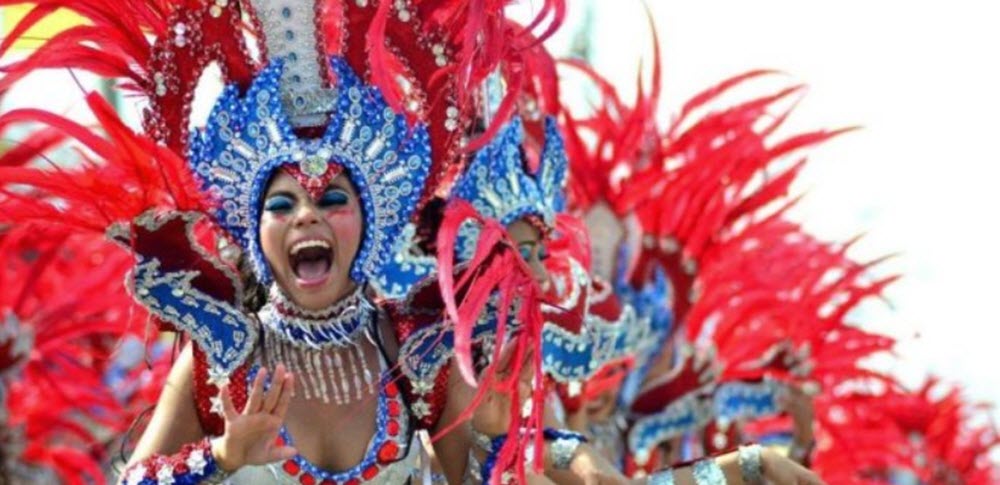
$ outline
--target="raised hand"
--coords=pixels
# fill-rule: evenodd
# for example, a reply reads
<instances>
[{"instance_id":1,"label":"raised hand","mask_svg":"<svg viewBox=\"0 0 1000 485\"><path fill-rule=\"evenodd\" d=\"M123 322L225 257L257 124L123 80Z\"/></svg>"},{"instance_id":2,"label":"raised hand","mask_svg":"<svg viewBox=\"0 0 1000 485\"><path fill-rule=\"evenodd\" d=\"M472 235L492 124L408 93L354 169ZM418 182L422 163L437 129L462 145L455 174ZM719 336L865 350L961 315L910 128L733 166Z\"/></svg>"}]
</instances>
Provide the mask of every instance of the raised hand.
<instances>
[{"instance_id":1,"label":"raised hand","mask_svg":"<svg viewBox=\"0 0 1000 485\"><path fill-rule=\"evenodd\" d=\"M269 391L264 391L264 383L267 377L267 369L262 367L255 377L246 405L242 411L237 411L225 386L220 391L225 422L225 433L220 437L213 441L212 452L221 469L231 472L248 465L261 465L291 458L296 454L296 450L289 446L277 446L276 439L294 392L294 378L291 372L286 372L283 364L279 364L275 371Z\"/></svg>"}]
</instances>

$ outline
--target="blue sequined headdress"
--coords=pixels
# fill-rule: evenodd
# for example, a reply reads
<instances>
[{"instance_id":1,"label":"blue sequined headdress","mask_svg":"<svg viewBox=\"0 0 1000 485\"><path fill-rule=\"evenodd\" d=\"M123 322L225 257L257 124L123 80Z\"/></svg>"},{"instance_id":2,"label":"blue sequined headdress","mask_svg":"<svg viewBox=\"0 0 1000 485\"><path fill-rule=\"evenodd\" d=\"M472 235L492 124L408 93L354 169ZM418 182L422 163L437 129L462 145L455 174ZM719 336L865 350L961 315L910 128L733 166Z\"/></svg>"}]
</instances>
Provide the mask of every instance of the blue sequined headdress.
<instances>
[{"instance_id":1,"label":"blue sequined headdress","mask_svg":"<svg viewBox=\"0 0 1000 485\"><path fill-rule=\"evenodd\" d=\"M360 283L378 278L421 193L430 165L430 150L427 132L423 124L408 130L405 118L389 108L378 88L364 85L343 59L335 57L331 62L337 78L335 108L321 138L303 139L296 135L281 100L282 62L276 59L259 74L245 95L241 95L237 86L228 86L214 107L209 125L192 136L189 160L195 172L202 178L204 189L219 200L218 219L246 250L258 279L265 284L272 282L272 275L260 246L259 225L262 198L271 175L281 166L295 164L305 175L321 177L331 162L340 165L358 191L365 223L361 245L351 268L351 279Z\"/></svg>"},{"instance_id":2,"label":"blue sequined headdress","mask_svg":"<svg viewBox=\"0 0 1000 485\"><path fill-rule=\"evenodd\" d=\"M480 214L507 225L524 216L535 216L550 228L554 227L556 214L564 209L564 189L567 172L567 161L563 140L554 118L545 118L544 145L538 170L534 173L528 172L522 153L524 130L521 119L516 116L502 128L491 142L476 153L465 172L453 187L450 197L469 201ZM383 296L390 298L404 298L412 287L436 270L436 258L420 254L414 249L413 234L415 229L412 225L404 229L409 235L398 239L393 255L381 277L373 282ZM455 244L458 260L467 260L474 254L480 228L469 222L461 227Z\"/></svg>"},{"instance_id":3,"label":"blue sequined headdress","mask_svg":"<svg viewBox=\"0 0 1000 485\"><path fill-rule=\"evenodd\" d=\"M466 171L453 188L452 197L468 201L482 215L496 220L506 225L526 216L536 216L548 227L554 227L556 214L565 209L564 190L567 172L567 159L563 140L554 117L547 117L544 122L544 145L536 173L529 172L523 158L522 145L524 138L524 129L520 117L515 117L503 127L492 142L477 152ZM460 233L456 246L461 257L467 257L472 254L477 233L474 229Z\"/></svg>"}]
</instances>

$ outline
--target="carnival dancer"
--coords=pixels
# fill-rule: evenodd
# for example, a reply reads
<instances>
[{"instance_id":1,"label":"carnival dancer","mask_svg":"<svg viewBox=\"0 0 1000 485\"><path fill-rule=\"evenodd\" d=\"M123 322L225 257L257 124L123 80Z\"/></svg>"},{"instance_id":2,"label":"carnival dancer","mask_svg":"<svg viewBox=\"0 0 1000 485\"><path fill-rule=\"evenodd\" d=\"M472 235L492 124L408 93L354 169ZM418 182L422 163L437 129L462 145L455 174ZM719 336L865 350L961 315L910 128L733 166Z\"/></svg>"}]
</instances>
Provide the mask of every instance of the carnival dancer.
<instances>
[{"instance_id":1,"label":"carnival dancer","mask_svg":"<svg viewBox=\"0 0 1000 485\"><path fill-rule=\"evenodd\" d=\"M470 5L348 2L331 8L296 2L253 5L252 23L263 42L257 49L273 61L261 72L244 41L241 19L248 5L228 2L169 5L139 1L122 4L95 0L65 5L87 17L94 24L45 43L32 57L9 68L3 90L37 67L81 67L126 80L150 102L145 121L149 138L129 132L95 95L88 99L103 127L117 142L109 145L83 127L43 113L24 111L7 120L39 119L64 130L93 150L101 162L76 172L80 179L115 180L116 185L63 183L43 186L48 198L59 197L78 214L61 222L100 231L114 224L113 236L131 248L139 258L134 277L137 297L172 329L185 331L195 342L181 356L159 409L132 459L135 463L151 452L171 450L202 435L223 435L221 439L186 448L182 457L150 458L131 467L126 480L197 480L245 461L248 443L229 434L225 423L239 422L236 431L264 424L268 435L288 405L289 433L281 433L287 446L312 405L334 413L339 403L378 396L377 415L351 424L377 429L370 447L306 430L299 451L338 467L364 458L346 473L326 474L288 446L274 448L260 435L250 461L287 457L284 465L244 469L231 479L273 473L283 480L313 481L328 478L392 480L402 468L393 465L400 457L409 456L406 411L389 377L379 374L393 345L378 328L365 284L388 298L402 275L389 265L391 249L429 176L428 190L454 172L465 138L464 94L501 54L535 42L525 29L511 30L499 6L470 12ZM209 63L217 62L230 85L216 105L207 128L197 133L188 146L188 115L196 81ZM62 213L51 206L11 212L10 221L58 220ZM299 400L290 398L292 377L278 370L265 394L266 373L278 364L298 369ZM334 61L334 69L312 66L315 53L342 52L348 61ZM36 184L43 172L15 171L8 180ZM20 33L50 10L42 5L16 29ZM407 124L404 118L424 120L431 138ZM354 73L369 71L377 89L363 85ZM338 91L334 94L318 82L330 74ZM262 302L259 329L248 314ZM73 60L100 57L105 67ZM231 412L245 406L252 419ZM484 43L483 28L493 35ZM310 32L316 25L326 36ZM189 169L178 155L189 157Z\"/></svg>"},{"instance_id":2,"label":"carnival dancer","mask_svg":"<svg viewBox=\"0 0 1000 485\"><path fill-rule=\"evenodd\" d=\"M763 185L740 190L754 174L773 169L786 153L815 144L836 134L821 132L794 137L769 149L771 131L786 117L779 114L771 127L756 132L751 123L765 119L767 108L796 91L792 89L689 120L690 115L724 93L765 72L752 73L730 79L695 96L669 130L660 129L655 117L659 96L660 72L658 61L653 64L652 88L648 92L640 86L634 105L625 104L609 82L580 61L568 61L594 81L603 98L596 112L585 119L564 116L571 151L570 206L592 223L592 231L600 236L595 250L598 272L612 274L615 267L623 268L630 282L617 286L623 297L643 303L633 285L647 285L665 272L672 318L677 324L662 334L659 355L653 355L626 381L620 400L634 422L626 436L632 448L626 460L627 473L649 472L677 459L676 455L661 456L659 448L674 440L671 447L676 454L680 436L712 421L712 396L719 374L718 351L710 347L695 348L690 343L700 336L687 333L688 310L700 300L701 253L724 259L726 255L710 249L726 240L741 241L738 223L743 223L759 209L782 197L796 169L765 179ZM621 448L614 444L625 427L603 418L596 426L608 448ZM762 355L765 348L753 350L756 338L750 338L739 347L751 355ZM667 337L679 328L681 336L667 346ZM600 418L613 416L611 412L599 413ZM716 307L702 304L707 313ZM737 252L730 252L734 261L740 258ZM658 51L654 31L654 55Z\"/></svg>"},{"instance_id":3,"label":"carnival dancer","mask_svg":"<svg viewBox=\"0 0 1000 485\"><path fill-rule=\"evenodd\" d=\"M478 154L455 186L452 204L446 209L442 229L438 232L439 254L445 262L439 266L447 268L456 252L467 260L484 261L489 255L481 250L481 241L510 234L508 247L516 243L524 252L513 268L500 267L507 272L528 266L533 270L538 283L563 288L568 295L592 287L588 277L578 278L571 269L570 276L554 283L538 260L549 251L539 250L539 244L550 244L559 231L572 232L568 226L558 227L555 223L562 199L561 169L552 162L565 162L562 144L554 122L544 118L544 143L525 143L521 119L515 118L506 124L493 142ZM549 377L583 380L626 348L627 332L614 325L603 324L617 336L602 343L600 325L590 325L583 334L567 332L572 326L546 323L540 330L529 322L527 336L534 330L542 345L535 373L527 372L528 380L520 384L522 392L531 392L531 409L538 413L540 394L545 394L546 380L537 376L539 366ZM587 448L581 434L546 427L543 451L532 458L544 456L546 466L571 468L571 473L565 476L547 467L545 475L556 480L587 476L621 480L625 479ZM489 436L479 439L481 449L471 452L473 460L484 465L475 479L503 482L502 453L512 440L509 433L496 435L502 428L493 430L476 430ZM772 478L815 480L809 473L767 451ZM740 461L734 453L720 458L705 460L695 467L700 473L740 473L735 467ZM572 318L583 301L586 309L586 290L562 302L539 302L542 309L551 304L553 313ZM744 471L754 473L753 461L761 457L759 448L751 448L744 451ZM511 420L517 422L519 406L510 404L499 407L511 411ZM470 339L477 337L478 322L467 324ZM667 470L657 476L660 481L673 478L673 471ZM537 164L531 165L532 145L539 153ZM539 426L542 420L523 421L522 426ZM575 351L586 356L586 364L576 361ZM519 313L514 323L525 324L524 313ZM690 469L682 467L676 471L682 478ZM546 335L552 335L550 345L546 345ZM471 220L480 226L463 225ZM563 346L559 337L569 337ZM720 463L727 471L714 467ZM519 226L521 221L532 230ZM523 312L527 303L521 300ZM516 392L512 399L518 403Z\"/></svg>"},{"instance_id":4,"label":"carnival dancer","mask_svg":"<svg viewBox=\"0 0 1000 485\"><path fill-rule=\"evenodd\" d=\"M175 364L156 409L123 474L123 483L200 482L231 472L230 483L373 480L392 483L406 482L412 470L409 412L388 371L394 348L382 336L391 334L369 300L367 282L374 279L421 192L430 164L427 134L422 126L413 127L386 105L379 90L363 84L343 59L333 59L337 94L318 83L325 69L316 64L313 8L293 3L263 19L273 61L256 75L246 92L230 85L217 102L208 127L195 133L188 148L188 167L175 153L124 130L96 97L90 99L109 132L118 134L122 152L91 137L106 165L82 167L79 176L101 179L99 171L156 174L169 186L152 187L157 181L125 179L124 192L91 193L68 201L75 211L117 204L121 211L86 221L91 227L126 222L111 232L135 252L138 260L132 278L135 295L159 320L187 333L193 341ZM212 30L234 36L217 42L231 47L242 43L238 5L209 5L172 12L173 38L164 40L177 48ZM155 72L156 96L178 88L175 80L196 77L193 72ZM350 429L344 435L313 426L317 419ZM318 135L298 135L294 130L319 126ZM207 32L186 31L200 20ZM235 272L236 254L245 273ZM51 186L45 196L59 195ZM200 193L212 202L203 205Z\"/></svg>"},{"instance_id":5,"label":"carnival dancer","mask_svg":"<svg viewBox=\"0 0 1000 485\"><path fill-rule=\"evenodd\" d=\"M250 10L269 65L260 71L244 42L242 16L248 6L228 1L167 6L150 2L113 3L94 1L67 5L95 24L51 40L26 61L9 67L3 90L37 67L82 67L133 81L127 87L140 91L150 103L145 120L149 138L129 132L95 94L88 101L114 145L69 121L33 110L9 114L8 123L35 118L65 131L96 153L99 162L74 172L76 178L41 187L46 198L58 198L76 214L59 222L102 232L105 228L138 256L133 279L136 296L170 329L183 331L194 340L177 362L157 412L133 456L125 481L173 480L196 481L244 465L231 480L268 476L287 481L404 479L409 451L407 408L386 369L394 348L369 301L368 284L381 296L390 297L400 274L387 264L396 238L420 199L425 180L445 181L466 140L461 89L476 84L476 75L499 53L536 40L508 28L501 6L474 12L464 30L449 19L466 18L470 5L402 5L349 2L330 12L304 2L257 3ZM207 127L188 141L188 116L196 82L211 62L217 62L230 85L217 103ZM309 417L343 414L347 401L378 399L368 418L349 423L374 436L369 446L302 425ZM11 222L61 219L61 209L38 204L9 214ZM36 184L46 172L29 169L11 172L8 181ZM315 52L342 51L348 61L334 59L332 68L314 66ZM65 52L81 52L104 59L108 68L76 64ZM369 68L380 89L364 85L354 72ZM45 4L19 26L19 32L50 12ZM495 33L483 55L481 26ZM299 399L291 398L292 378L286 367L298 375ZM180 456L167 457L149 454L174 451L188 441ZM273 447L267 436L280 433L285 446ZM81 180L115 180L115 185L74 183ZM426 120L426 128L408 126L406 118ZM326 75L334 79L336 94L322 85ZM291 436L300 436L299 452L292 456ZM283 464L257 467L276 458L287 458ZM327 34L323 40L312 31L315 26ZM316 458L321 466L310 465L304 455ZM339 473L323 472L326 468L350 469ZM426 23L410 22L417 13ZM212 443L199 437L222 436Z\"/></svg>"}]
</instances>

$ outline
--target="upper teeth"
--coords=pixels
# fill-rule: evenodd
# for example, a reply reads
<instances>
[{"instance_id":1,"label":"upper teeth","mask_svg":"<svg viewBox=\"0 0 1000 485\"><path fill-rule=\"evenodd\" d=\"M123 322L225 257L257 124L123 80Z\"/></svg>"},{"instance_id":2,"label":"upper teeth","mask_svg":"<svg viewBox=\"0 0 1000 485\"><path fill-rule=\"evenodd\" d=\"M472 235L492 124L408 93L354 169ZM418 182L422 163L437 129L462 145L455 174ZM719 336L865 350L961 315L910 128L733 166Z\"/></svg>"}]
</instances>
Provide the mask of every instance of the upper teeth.
<instances>
[{"instance_id":1,"label":"upper teeth","mask_svg":"<svg viewBox=\"0 0 1000 485\"><path fill-rule=\"evenodd\" d=\"M296 243L291 250L291 254L294 255L300 251L307 248L314 247L318 247L326 249L330 249L330 244L323 240L307 240Z\"/></svg>"}]
</instances>

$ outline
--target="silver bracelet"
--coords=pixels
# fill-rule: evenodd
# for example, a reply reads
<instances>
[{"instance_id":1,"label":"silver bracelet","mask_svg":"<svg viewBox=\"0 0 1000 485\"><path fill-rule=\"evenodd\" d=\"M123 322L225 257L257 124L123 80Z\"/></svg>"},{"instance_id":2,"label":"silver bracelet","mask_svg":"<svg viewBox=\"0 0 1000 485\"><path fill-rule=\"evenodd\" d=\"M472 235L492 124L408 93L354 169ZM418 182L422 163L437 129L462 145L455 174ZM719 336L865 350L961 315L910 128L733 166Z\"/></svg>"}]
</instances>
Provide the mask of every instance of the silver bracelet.
<instances>
[{"instance_id":1,"label":"silver bracelet","mask_svg":"<svg viewBox=\"0 0 1000 485\"><path fill-rule=\"evenodd\" d=\"M740 446L738 450L738 461L743 482L747 485L763 485L763 475L761 453L763 448L758 444L750 444L752 445Z\"/></svg>"},{"instance_id":2,"label":"silver bracelet","mask_svg":"<svg viewBox=\"0 0 1000 485\"><path fill-rule=\"evenodd\" d=\"M563 438L559 438L549 442L549 456L552 465L555 469L562 470L568 469L573 460L575 454L581 443L581 440Z\"/></svg>"},{"instance_id":3,"label":"silver bracelet","mask_svg":"<svg viewBox=\"0 0 1000 485\"><path fill-rule=\"evenodd\" d=\"M201 484L206 485L218 485L226 483L226 480L229 478L230 474L222 469L216 464L216 468L213 473L209 475L202 479Z\"/></svg>"},{"instance_id":4,"label":"silver bracelet","mask_svg":"<svg viewBox=\"0 0 1000 485\"><path fill-rule=\"evenodd\" d=\"M693 470L694 480L696 485L728 485L725 476L722 470L713 458L708 458L698 461L693 464Z\"/></svg>"},{"instance_id":5,"label":"silver bracelet","mask_svg":"<svg viewBox=\"0 0 1000 485\"><path fill-rule=\"evenodd\" d=\"M468 459L466 469L462 480L463 485L475 485L483 483L483 480L481 476L481 465L476 457L474 452L470 448L468 455Z\"/></svg>"},{"instance_id":6,"label":"silver bracelet","mask_svg":"<svg viewBox=\"0 0 1000 485\"><path fill-rule=\"evenodd\" d=\"M650 475L646 485L675 485L675 481L673 471L672 469L666 469L654 473Z\"/></svg>"}]
</instances>

